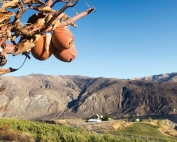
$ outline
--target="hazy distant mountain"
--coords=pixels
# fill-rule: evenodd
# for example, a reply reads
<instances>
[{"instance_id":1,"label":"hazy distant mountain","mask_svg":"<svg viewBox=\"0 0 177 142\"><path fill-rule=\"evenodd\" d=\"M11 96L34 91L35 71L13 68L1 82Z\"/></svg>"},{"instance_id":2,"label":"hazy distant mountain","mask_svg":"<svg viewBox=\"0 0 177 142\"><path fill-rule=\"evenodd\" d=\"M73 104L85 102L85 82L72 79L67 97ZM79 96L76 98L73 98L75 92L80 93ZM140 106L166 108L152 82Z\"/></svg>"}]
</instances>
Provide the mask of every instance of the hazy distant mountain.
<instances>
[{"instance_id":1,"label":"hazy distant mountain","mask_svg":"<svg viewBox=\"0 0 177 142\"><path fill-rule=\"evenodd\" d=\"M168 73L166 74L162 74L150 76L148 76L140 78L132 78L129 80L146 80L153 81L166 82L166 81L177 82L177 73Z\"/></svg>"},{"instance_id":2,"label":"hazy distant mountain","mask_svg":"<svg viewBox=\"0 0 177 142\"><path fill-rule=\"evenodd\" d=\"M54 118L58 118L65 109L64 117L86 117L90 116L94 114L112 114L113 116L132 115L162 114L167 113L177 113L177 86L176 79L177 73L171 73L173 74L160 75L133 80L123 80L111 78L95 78L79 76L57 76L37 74L32 74L27 76L13 77L2 77L0 84L6 86L5 92L1 91L0 98L0 117L11 117L27 119L35 119Z\"/></svg>"}]
</instances>

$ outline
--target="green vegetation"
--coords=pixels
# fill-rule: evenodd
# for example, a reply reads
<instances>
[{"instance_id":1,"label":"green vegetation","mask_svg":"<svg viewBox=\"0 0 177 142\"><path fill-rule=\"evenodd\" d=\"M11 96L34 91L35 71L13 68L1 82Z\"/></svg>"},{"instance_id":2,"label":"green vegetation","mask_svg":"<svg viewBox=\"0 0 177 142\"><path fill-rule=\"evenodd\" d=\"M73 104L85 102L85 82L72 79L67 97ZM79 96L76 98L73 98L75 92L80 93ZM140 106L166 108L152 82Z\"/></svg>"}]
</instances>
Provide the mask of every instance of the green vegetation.
<instances>
[{"instance_id":1,"label":"green vegetation","mask_svg":"<svg viewBox=\"0 0 177 142\"><path fill-rule=\"evenodd\" d=\"M153 122L151 121L153 120L150 116L148 120L149 122Z\"/></svg>"},{"instance_id":2,"label":"green vegetation","mask_svg":"<svg viewBox=\"0 0 177 142\"><path fill-rule=\"evenodd\" d=\"M143 139L139 138L142 136L153 136L156 138L165 138L161 133L157 131L157 129L147 124L139 123L134 123L133 125L121 130L117 131L116 135L114 134L102 134L92 133L87 131L83 129L71 127L55 124L50 124L39 122L29 121L25 120L5 119L0 119L0 142L6 140L11 141L15 140L13 141L38 142L147 142L145 141L150 142L148 138L147 140L143 138ZM122 134L126 134L137 135L135 136L127 137Z\"/></svg>"},{"instance_id":3,"label":"green vegetation","mask_svg":"<svg viewBox=\"0 0 177 142\"><path fill-rule=\"evenodd\" d=\"M102 118L100 119L103 121L108 121L109 119L109 115L108 114L104 114Z\"/></svg>"},{"instance_id":4,"label":"green vegetation","mask_svg":"<svg viewBox=\"0 0 177 142\"><path fill-rule=\"evenodd\" d=\"M157 122L157 128L161 128L162 126L161 121L159 119Z\"/></svg>"},{"instance_id":5,"label":"green vegetation","mask_svg":"<svg viewBox=\"0 0 177 142\"><path fill-rule=\"evenodd\" d=\"M29 141L29 142L33 140L37 142L109 142L114 142L129 141L124 138L119 138L112 135L106 134L105 135L87 132L86 130L70 127L54 124L49 124L24 120L4 119L0 119L0 140L8 140ZM22 140L23 136L23 132L24 133L28 134L28 138L26 140Z\"/></svg>"},{"instance_id":6,"label":"green vegetation","mask_svg":"<svg viewBox=\"0 0 177 142\"><path fill-rule=\"evenodd\" d=\"M159 139L165 139L166 141L167 137L162 134L158 131L156 127L149 124L144 123L140 122L136 122L131 125L122 129L117 131L117 134L129 135L142 137ZM159 128L161 125L160 120L159 122Z\"/></svg>"}]
</instances>

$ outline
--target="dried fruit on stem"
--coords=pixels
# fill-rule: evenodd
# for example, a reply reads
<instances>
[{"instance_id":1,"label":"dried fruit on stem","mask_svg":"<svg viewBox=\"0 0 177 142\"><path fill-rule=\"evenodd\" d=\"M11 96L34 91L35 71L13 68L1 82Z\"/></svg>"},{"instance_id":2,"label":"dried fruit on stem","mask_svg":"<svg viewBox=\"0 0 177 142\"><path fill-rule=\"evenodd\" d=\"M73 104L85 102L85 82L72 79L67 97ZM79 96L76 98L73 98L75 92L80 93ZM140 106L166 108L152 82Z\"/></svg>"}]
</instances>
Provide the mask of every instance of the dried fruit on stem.
<instances>
[{"instance_id":1,"label":"dried fruit on stem","mask_svg":"<svg viewBox=\"0 0 177 142\"><path fill-rule=\"evenodd\" d=\"M74 7L78 2L78 0L18 0L12 0L6 1L1 1L0 14L0 56L4 59L0 61L0 65L5 65L6 58L8 54L12 54L15 56L20 54L24 55L29 58L29 52L31 52L33 56L39 60L45 60L49 58L53 53L56 58L60 60L65 62L69 62L73 60L76 56L76 49L74 43L74 37L70 31L65 27L71 25L77 27L75 24L75 21L87 15L92 12L95 8L90 8L83 12L78 14L71 18L66 14L64 13L67 8ZM36 13L29 17L27 23L21 21L21 17L30 9L35 11ZM18 70L17 69L8 68L10 69L0 69L0 75L14 71ZM61 9L53 9L53 6L58 3L66 3ZM19 42L16 38L20 38ZM51 34L52 36L52 42L51 39Z\"/></svg>"}]
</instances>

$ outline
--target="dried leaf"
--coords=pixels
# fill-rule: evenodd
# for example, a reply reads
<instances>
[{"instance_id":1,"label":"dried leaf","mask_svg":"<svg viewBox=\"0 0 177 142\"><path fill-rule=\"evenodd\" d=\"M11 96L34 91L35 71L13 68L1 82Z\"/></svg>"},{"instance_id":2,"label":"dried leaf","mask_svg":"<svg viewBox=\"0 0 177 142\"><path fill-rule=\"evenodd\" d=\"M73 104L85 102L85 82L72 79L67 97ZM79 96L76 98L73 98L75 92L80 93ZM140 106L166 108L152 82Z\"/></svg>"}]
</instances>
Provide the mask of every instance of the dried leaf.
<instances>
[{"instance_id":1,"label":"dried leaf","mask_svg":"<svg viewBox=\"0 0 177 142\"><path fill-rule=\"evenodd\" d=\"M34 29L38 28L38 29L43 27L45 25L45 21L46 15L45 15L41 13L37 13L39 14L35 14L30 17L29 18L27 22L27 23L32 25L26 26L29 28L34 30Z\"/></svg>"},{"instance_id":2,"label":"dried leaf","mask_svg":"<svg viewBox=\"0 0 177 142\"><path fill-rule=\"evenodd\" d=\"M10 54L14 53L15 49L15 45L11 44L9 44L5 46L4 51L5 52L8 54Z\"/></svg>"},{"instance_id":3,"label":"dried leaf","mask_svg":"<svg viewBox=\"0 0 177 142\"><path fill-rule=\"evenodd\" d=\"M63 17L62 17L60 22L65 21L71 19L71 17L66 14L64 14ZM78 27L76 24L71 22L70 25L76 28Z\"/></svg>"},{"instance_id":4,"label":"dried leaf","mask_svg":"<svg viewBox=\"0 0 177 142\"><path fill-rule=\"evenodd\" d=\"M49 48L51 41L51 34L46 34L45 45L45 49L47 53L48 55L49 53Z\"/></svg>"},{"instance_id":5,"label":"dried leaf","mask_svg":"<svg viewBox=\"0 0 177 142\"><path fill-rule=\"evenodd\" d=\"M53 24L58 21L61 21L61 19L64 15L66 13L62 13L51 23ZM48 23L51 19L53 16L52 14L48 14L45 19L45 22Z\"/></svg>"},{"instance_id":6,"label":"dried leaf","mask_svg":"<svg viewBox=\"0 0 177 142\"><path fill-rule=\"evenodd\" d=\"M14 0L12 1L4 1L0 9L0 11L3 11L7 8L11 8L15 6L19 6L16 4L21 0Z\"/></svg>"},{"instance_id":7,"label":"dried leaf","mask_svg":"<svg viewBox=\"0 0 177 142\"><path fill-rule=\"evenodd\" d=\"M31 42L25 41L27 42L20 42L20 43L16 45L16 50L13 54L13 55L17 55L24 52L29 50L34 47L35 47L35 44Z\"/></svg>"},{"instance_id":8,"label":"dried leaf","mask_svg":"<svg viewBox=\"0 0 177 142\"><path fill-rule=\"evenodd\" d=\"M60 22L58 21L54 23L53 26L52 30L55 30L60 24Z\"/></svg>"},{"instance_id":9,"label":"dried leaf","mask_svg":"<svg viewBox=\"0 0 177 142\"><path fill-rule=\"evenodd\" d=\"M52 27L53 25L52 30L53 30L59 25L60 25L61 18L66 14L64 13L62 13L56 18L57 19L52 22ZM45 23L48 23L53 16L52 14L48 14L46 18L45 19Z\"/></svg>"},{"instance_id":10,"label":"dried leaf","mask_svg":"<svg viewBox=\"0 0 177 142\"><path fill-rule=\"evenodd\" d=\"M51 7L43 5L39 5L41 6L31 7L31 8L36 10L40 12L51 13L55 13L56 11L51 8Z\"/></svg>"},{"instance_id":11,"label":"dried leaf","mask_svg":"<svg viewBox=\"0 0 177 142\"><path fill-rule=\"evenodd\" d=\"M24 4L28 4L29 3L33 1L31 0L24 0Z\"/></svg>"},{"instance_id":12,"label":"dried leaf","mask_svg":"<svg viewBox=\"0 0 177 142\"><path fill-rule=\"evenodd\" d=\"M37 21L34 25L37 27L43 27L45 24L45 18L41 18L37 19Z\"/></svg>"},{"instance_id":13,"label":"dried leaf","mask_svg":"<svg viewBox=\"0 0 177 142\"><path fill-rule=\"evenodd\" d=\"M0 33L5 32L8 26L7 24L0 24L0 30L1 28Z\"/></svg>"},{"instance_id":14,"label":"dried leaf","mask_svg":"<svg viewBox=\"0 0 177 142\"><path fill-rule=\"evenodd\" d=\"M0 23L2 23L2 22L11 18L12 15L13 17L14 13L12 12L0 12Z\"/></svg>"},{"instance_id":15,"label":"dried leaf","mask_svg":"<svg viewBox=\"0 0 177 142\"><path fill-rule=\"evenodd\" d=\"M71 17L66 14L65 14L61 17L61 21L65 21L69 19L71 19L69 18Z\"/></svg>"},{"instance_id":16,"label":"dried leaf","mask_svg":"<svg viewBox=\"0 0 177 142\"><path fill-rule=\"evenodd\" d=\"M27 22L28 23L36 25L34 26L39 26L39 28L41 24L42 26L45 22L46 15L45 15L41 13L37 13L39 14L34 14L30 17L29 18Z\"/></svg>"},{"instance_id":17,"label":"dried leaf","mask_svg":"<svg viewBox=\"0 0 177 142\"><path fill-rule=\"evenodd\" d=\"M42 36L40 34L36 34L35 37L35 41L33 42L35 42Z\"/></svg>"},{"instance_id":18,"label":"dried leaf","mask_svg":"<svg viewBox=\"0 0 177 142\"><path fill-rule=\"evenodd\" d=\"M48 6L45 6L41 8L40 11L42 12L55 13L56 11L52 9L52 8Z\"/></svg>"},{"instance_id":19,"label":"dried leaf","mask_svg":"<svg viewBox=\"0 0 177 142\"><path fill-rule=\"evenodd\" d=\"M10 67L9 69L4 69L0 68L0 75L1 75L11 72L11 71Z\"/></svg>"},{"instance_id":20,"label":"dried leaf","mask_svg":"<svg viewBox=\"0 0 177 142\"><path fill-rule=\"evenodd\" d=\"M31 3L34 4L46 4L44 3L40 0L24 0L24 3L27 4Z\"/></svg>"}]
</instances>

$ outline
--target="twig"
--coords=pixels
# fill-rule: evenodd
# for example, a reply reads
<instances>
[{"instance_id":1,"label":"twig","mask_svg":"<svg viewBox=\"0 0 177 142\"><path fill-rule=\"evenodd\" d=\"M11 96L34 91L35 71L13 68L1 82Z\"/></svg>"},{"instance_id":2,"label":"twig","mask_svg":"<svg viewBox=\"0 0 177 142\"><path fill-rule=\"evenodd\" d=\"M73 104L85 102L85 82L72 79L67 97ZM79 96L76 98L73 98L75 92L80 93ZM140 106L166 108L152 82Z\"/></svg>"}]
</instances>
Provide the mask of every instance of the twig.
<instances>
[{"instance_id":1,"label":"twig","mask_svg":"<svg viewBox=\"0 0 177 142\"><path fill-rule=\"evenodd\" d=\"M51 19L44 27L45 28L43 28L38 32L41 33L39 32L44 32L51 24L55 19L69 7L72 7L76 5L78 1L79 0L76 0L76 1L75 4L72 5L72 1L73 3L75 0L70 0L67 4L56 13L54 15Z\"/></svg>"},{"instance_id":2,"label":"twig","mask_svg":"<svg viewBox=\"0 0 177 142\"><path fill-rule=\"evenodd\" d=\"M94 11L94 8L89 8L89 9L83 12L78 14L71 18L67 20L62 22L58 27L62 27L67 26L71 24L73 24L79 19L89 14L93 11Z\"/></svg>"}]
</instances>

